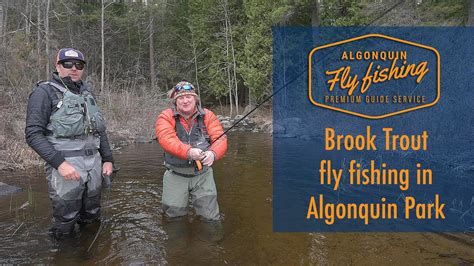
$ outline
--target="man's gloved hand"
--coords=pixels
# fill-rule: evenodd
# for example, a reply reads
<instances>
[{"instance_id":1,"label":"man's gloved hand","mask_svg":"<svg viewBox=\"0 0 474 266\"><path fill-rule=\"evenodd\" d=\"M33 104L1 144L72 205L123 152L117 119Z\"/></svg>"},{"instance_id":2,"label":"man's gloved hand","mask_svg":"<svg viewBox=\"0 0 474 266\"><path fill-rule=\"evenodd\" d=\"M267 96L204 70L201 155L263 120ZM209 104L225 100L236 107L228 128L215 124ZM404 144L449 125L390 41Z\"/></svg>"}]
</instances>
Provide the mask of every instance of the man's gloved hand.
<instances>
[{"instance_id":1,"label":"man's gloved hand","mask_svg":"<svg viewBox=\"0 0 474 266\"><path fill-rule=\"evenodd\" d=\"M198 148L190 148L187 155L189 160L201 160L202 158L202 150Z\"/></svg>"},{"instance_id":2,"label":"man's gloved hand","mask_svg":"<svg viewBox=\"0 0 474 266\"><path fill-rule=\"evenodd\" d=\"M215 156L214 152L210 151L205 151L207 152L203 152L203 156L202 163L205 165L210 167L213 163L215 160Z\"/></svg>"}]
</instances>

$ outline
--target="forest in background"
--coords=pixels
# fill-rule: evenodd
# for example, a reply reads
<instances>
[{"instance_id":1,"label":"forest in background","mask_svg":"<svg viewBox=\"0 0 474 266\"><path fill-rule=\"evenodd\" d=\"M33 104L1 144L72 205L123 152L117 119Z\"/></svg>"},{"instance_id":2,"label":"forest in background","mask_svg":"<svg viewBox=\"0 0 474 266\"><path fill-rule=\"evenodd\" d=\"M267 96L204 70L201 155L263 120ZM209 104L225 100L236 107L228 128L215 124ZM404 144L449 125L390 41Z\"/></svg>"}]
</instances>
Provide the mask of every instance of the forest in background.
<instances>
[{"instance_id":1,"label":"forest in background","mask_svg":"<svg viewBox=\"0 0 474 266\"><path fill-rule=\"evenodd\" d=\"M0 0L0 126L0 169L23 169L38 164L40 160L24 141L24 125L27 99L36 82L48 78L54 69L55 53L61 47L74 47L84 52L87 62L86 81L91 83L105 113L109 132L115 140L132 140L139 137L152 138L154 133L153 126L157 114L167 106L166 91L181 79L185 79L195 84L205 106L210 106L219 113L233 117L258 103L272 93L272 26L474 26L474 5L469 0L449 0L445 1L427 0L287 0L265 1L237 0L143 0L139 1L113 0L94 1L90 0Z\"/></svg>"}]
</instances>

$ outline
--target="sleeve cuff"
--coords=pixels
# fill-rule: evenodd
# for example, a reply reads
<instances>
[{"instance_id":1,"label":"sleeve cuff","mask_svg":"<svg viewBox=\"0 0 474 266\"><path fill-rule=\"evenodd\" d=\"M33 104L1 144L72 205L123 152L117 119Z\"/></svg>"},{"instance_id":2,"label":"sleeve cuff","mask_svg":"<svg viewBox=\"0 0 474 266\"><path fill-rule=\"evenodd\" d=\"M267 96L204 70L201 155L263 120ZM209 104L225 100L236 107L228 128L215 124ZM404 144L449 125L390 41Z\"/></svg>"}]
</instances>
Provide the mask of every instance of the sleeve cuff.
<instances>
[{"instance_id":1,"label":"sleeve cuff","mask_svg":"<svg viewBox=\"0 0 474 266\"><path fill-rule=\"evenodd\" d=\"M58 151L53 157L50 161L49 164L55 168L56 170L65 160L65 159L62 153Z\"/></svg>"},{"instance_id":2,"label":"sleeve cuff","mask_svg":"<svg viewBox=\"0 0 474 266\"><path fill-rule=\"evenodd\" d=\"M109 162L114 163L114 160L112 156L109 157L103 158L102 159L102 163Z\"/></svg>"}]
</instances>

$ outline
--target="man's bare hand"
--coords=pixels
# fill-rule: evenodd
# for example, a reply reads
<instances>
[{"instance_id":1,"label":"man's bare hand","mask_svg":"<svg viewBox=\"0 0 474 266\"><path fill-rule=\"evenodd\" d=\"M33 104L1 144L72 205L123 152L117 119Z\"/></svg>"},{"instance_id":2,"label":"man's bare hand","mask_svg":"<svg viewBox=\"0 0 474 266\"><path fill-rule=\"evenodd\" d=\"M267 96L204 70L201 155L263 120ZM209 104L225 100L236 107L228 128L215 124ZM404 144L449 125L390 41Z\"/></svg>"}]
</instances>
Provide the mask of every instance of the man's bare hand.
<instances>
[{"instance_id":1,"label":"man's bare hand","mask_svg":"<svg viewBox=\"0 0 474 266\"><path fill-rule=\"evenodd\" d=\"M78 171L70 164L66 161L64 161L58 168L58 170L59 174L65 178L67 180L78 180L80 179L80 175Z\"/></svg>"},{"instance_id":2,"label":"man's bare hand","mask_svg":"<svg viewBox=\"0 0 474 266\"><path fill-rule=\"evenodd\" d=\"M110 176L112 174L113 170L113 164L110 162L106 162L103 164L102 171L102 175L106 176Z\"/></svg>"}]
</instances>

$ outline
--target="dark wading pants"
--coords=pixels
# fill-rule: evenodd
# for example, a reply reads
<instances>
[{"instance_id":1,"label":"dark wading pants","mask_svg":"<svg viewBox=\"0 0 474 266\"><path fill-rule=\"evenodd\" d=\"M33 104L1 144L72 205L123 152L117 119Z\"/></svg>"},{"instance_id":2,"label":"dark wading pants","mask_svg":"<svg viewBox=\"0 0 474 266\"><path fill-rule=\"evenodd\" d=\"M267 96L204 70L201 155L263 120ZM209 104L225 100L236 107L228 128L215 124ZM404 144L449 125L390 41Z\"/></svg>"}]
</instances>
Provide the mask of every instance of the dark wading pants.
<instances>
[{"instance_id":1,"label":"dark wading pants","mask_svg":"<svg viewBox=\"0 0 474 266\"><path fill-rule=\"evenodd\" d=\"M176 174L168 169L164 174L162 202L164 214L171 218L183 216L187 214L187 209L189 194L191 194L191 200L196 212L196 214L209 221L216 221L220 218L218 202L217 201L217 191L213 176L213 171L211 167L209 170L202 174L194 177L184 177Z\"/></svg>"},{"instance_id":2,"label":"dark wading pants","mask_svg":"<svg viewBox=\"0 0 474 266\"><path fill-rule=\"evenodd\" d=\"M73 165L80 174L80 180L66 180L60 175L58 171L49 165L46 166L46 170L49 189L49 196L52 202L53 210L52 230L56 232L65 233L71 232L74 228L76 222L80 221L86 223L91 222L100 217L100 204L101 186L102 178L101 173L102 167L100 154L96 152L93 156L67 157L66 161Z\"/></svg>"}]
</instances>

